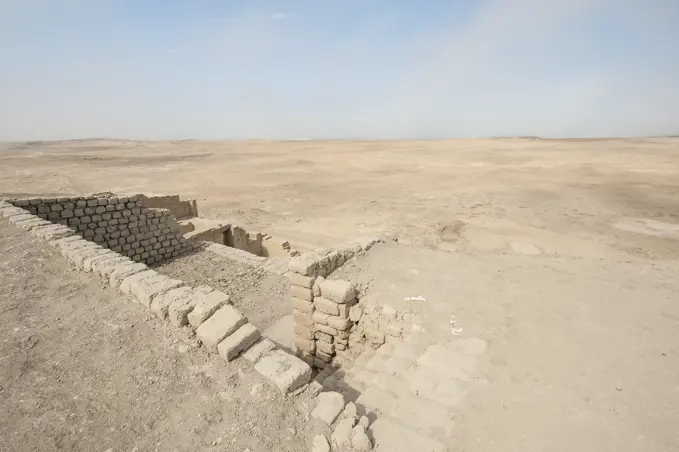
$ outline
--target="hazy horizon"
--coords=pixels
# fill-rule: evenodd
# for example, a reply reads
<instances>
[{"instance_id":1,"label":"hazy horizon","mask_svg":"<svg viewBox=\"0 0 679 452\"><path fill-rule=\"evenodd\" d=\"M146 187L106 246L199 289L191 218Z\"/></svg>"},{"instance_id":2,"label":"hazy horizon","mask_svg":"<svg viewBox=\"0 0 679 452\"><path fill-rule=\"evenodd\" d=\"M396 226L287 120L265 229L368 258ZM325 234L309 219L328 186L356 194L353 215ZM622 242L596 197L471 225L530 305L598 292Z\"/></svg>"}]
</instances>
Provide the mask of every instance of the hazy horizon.
<instances>
[{"instance_id":1,"label":"hazy horizon","mask_svg":"<svg viewBox=\"0 0 679 452\"><path fill-rule=\"evenodd\" d=\"M71 139L190 140L287 139L342 140L416 140L517 137L566 138L671 137L679 132L679 3L671 0L582 0L543 2L536 0L431 1L424 7L415 2L349 0L336 5L307 1L200 1L63 0L57 5L47 0L0 0L0 100L0 142L59 141Z\"/></svg>"}]
</instances>

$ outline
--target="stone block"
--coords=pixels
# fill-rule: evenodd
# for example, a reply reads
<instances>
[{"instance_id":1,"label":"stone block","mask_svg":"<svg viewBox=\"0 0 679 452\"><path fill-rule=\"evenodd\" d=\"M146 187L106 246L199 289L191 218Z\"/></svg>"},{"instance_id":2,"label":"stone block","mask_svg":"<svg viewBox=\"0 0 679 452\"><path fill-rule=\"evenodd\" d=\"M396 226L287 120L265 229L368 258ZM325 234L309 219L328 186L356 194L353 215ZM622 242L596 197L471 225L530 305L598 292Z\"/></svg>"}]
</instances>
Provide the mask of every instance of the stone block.
<instances>
[{"instance_id":1,"label":"stone block","mask_svg":"<svg viewBox=\"0 0 679 452\"><path fill-rule=\"evenodd\" d=\"M323 313L319 311L314 311L312 317L313 321L316 323L322 324L326 324L327 326L329 315L330 314Z\"/></svg>"},{"instance_id":2,"label":"stone block","mask_svg":"<svg viewBox=\"0 0 679 452\"><path fill-rule=\"evenodd\" d=\"M294 297L291 298L292 304L293 309L297 310L303 313L310 314L314 313L314 305L312 302Z\"/></svg>"},{"instance_id":3,"label":"stone block","mask_svg":"<svg viewBox=\"0 0 679 452\"><path fill-rule=\"evenodd\" d=\"M151 310L159 319L163 320L167 319L170 305L180 299L188 298L193 294L193 290L189 287L183 286L168 291L157 296L153 299L150 306Z\"/></svg>"},{"instance_id":4,"label":"stone block","mask_svg":"<svg viewBox=\"0 0 679 452\"><path fill-rule=\"evenodd\" d=\"M267 339L263 339L257 343L252 346L248 351L244 353L243 357L251 363L255 363L262 357L276 349L275 344L271 340Z\"/></svg>"},{"instance_id":5,"label":"stone block","mask_svg":"<svg viewBox=\"0 0 679 452\"><path fill-rule=\"evenodd\" d=\"M93 262L92 267L92 271L97 274L108 282L111 274L115 269L117 265L123 263L127 262L131 263L131 261L124 256L118 255L117 256Z\"/></svg>"},{"instance_id":6,"label":"stone block","mask_svg":"<svg viewBox=\"0 0 679 452\"><path fill-rule=\"evenodd\" d=\"M183 286L183 281L169 278L160 274L156 277L142 279L132 284L130 288L131 294L135 296L144 306L149 307L154 298L170 290Z\"/></svg>"},{"instance_id":7,"label":"stone block","mask_svg":"<svg viewBox=\"0 0 679 452\"><path fill-rule=\"evenodd\" d=\"M172 324L178 327L184 326L188 324L188 314L194 309L195 305L202 296L195 293L195 291L189 296L180 298L170 304L168 311L168 318Z\"/></svg>"},{"instance_id":8,"label":"stone block","mask_svg":"<svg viewBox=\"0 0 679 452\"><path fill-rule=\"evenodd\" d=\"M351 432L356 423L356 418L344 418L339 421L334 430L331 436L331 441L334 447L341 451L351 447L351 442L350 438ZM411 451L416 451L420 452L416 446ZM386 451L393 452L389 449L383 449Z\"/></svg>"},{"instance_id":9,"label":"stone block","mask_svg":"<svg viewBox=\"0 0 679 452\"><path fill-rule=\"evenodd\" d=\"M332 355L326 353L322 351L317 348L315 352L315 356L323 361L329 364L332 360Z\"/></svg>"},{"instance_id":10,"label":"stone block","mask_svg":"<svg viewBox=\"0 0 679 452\"><path fill-rule=\"evenodd\" d=\"M196 328L209 318L212 314L223 306L229 303L229 297L225 294L219 291L214 291L201 297L197 302L194 308L188 315L188 321L190 325Z\"/></svg>"},{"instance_id":11,"label":"stone block","mask_svg":"<svg viewBox=\"0 0 679 452\"><path fill-rule=\"evenodd\" d=\"M284 394L295 390L308 383L311 377L312 371L310 366L300 359L281 350L276 350L264 356L255 364L255 370L265 377L273 382Z\"/></svg>"},{"instance_id":12,"label":"stone block","mask_svg":"<svg viewBox=\"0 0 679 452\"><path fill-rule=\"evenodd\" d=\"M286 275L292 285L299 286L305 288L312 288L314 281L314 277L306 276L302 275L298 273L291 272L287 272Z\"/></svg>"},{"instance_id":13,"label":"stone block","mask_svg":"<svg viewBox=\"0 0 679 452\"><path fill-rule=\"evenodd\" d=\"M311 452L330 452L331 448L326 435L320 434L315 436L313 441L312 446Z\"/></svg>"},{"instance_id":14,"label":"stone block","mask_svg":"<svg viewBox=\"0 0 679 452\"><path fill-rule=\"evenodd\" d=\"M303 300L312 301L313 299L313 294L311 289L297 286L290 286L290 293L293 298L298 298Z\"/></svg>"},{"instance_id":15,"label":"stone block","mask_svg":"<svg viewBox=\"0 0 679 452\"><path fill-rule=\"evenodd\" d=\"M111 259L120 256L112 251L108 251L107 253L103 253L98 255L88 257L84 259L83 264L83 270L86 272L92 272L94 263L101 260Z\"/></svg>"},{"instance_id":16,"label":"stone block","mask_svg":"<svg viewBox=\"0 0 679 452\"><path fill-rule=\"evenodd\" d=\"M49 222L38 218L38 217L33 218L35 219L25 221L18 223L19 227L23 228L22 229L30 231L34 228L44 226L50 224Z\"/></svg>"},{"instance_id":17,"label":"stone block","mask_svg":"<svg viewBox=\"0 0 679 452\"><path fill-rule=\"evenodd\" d=\"M303 326L313 326L314 322L311 314L306 313L295 309L293 309L293 324Z\"/></svg>"},{"instance_id":18,"label":"stone block","mask_svg":"<svg viewBox=\"0 0 679 452\"><path fill-rule=\"evenodd\" d=\"M139 263L133 263L130 261L116 265L115 269L111 272L109 278L109 282L112 287L118 287L124 279L130 276L149 270L149 269L146 265Z\"/></svg>"},{"instance_id":19,"label":"stone block","mask_svg":"<svg viewBox=\"0 0 679 452\"><path fill-rule=\"evenodd\" d=\"M342 331L346 331L351 327L352 323L348 318L342 318L334 316L330 316L327 320L327 324L332 327L338 330Z\"/></svg>"},{"instance_id":20,"label":"stone block","mask_svg":"<svg viewBox=\"0 0 679 452\"><path fill-rule=\"evenodd\" d=\"M328 355L333 355L335 351L335 347L334 344L331 344L324 341L317 341L316 344L316 353L318 354L319 351L324 353Z\"/></svg>"},{"instance_id":21,"label":"stone block","mask_svg":"<svg viewBox=\"0 0 679 452\"><path fill-rule=\"evenodd\" d=\"M219 355L226 361L230 361L249 348L261 337L259 330L250 323L246 323L239 328L234 332L219 343L217 347Z\"/></svg>"},{"instance_id":22,"label":"stone block","mask_svg":"<svg viewBox=\"0 0 679 452\"><path fill-rule=\"evenodd\" d=\"M302 338L298 337L293 337L293 345L298 349L310 353L314 353L316 349L316 345L315 341Z\"/></svg>"},{"instance_id":23,"label":"stone block","mask_svg":"<svg viewBox=\"0 0 679 452\"><path fill-rule=\"evenodd\" d=\"M305 256L302 256L291 259L289 265L289 271L296 273L306 276L314 276L316 271L318 267L318 263L312 258Z\"/></svg>"},{"instance_id":24,"label":"stone block","mask_svg":"<svg viewBox=\"0 0 679 452\"><path fill-rule=\"evenodd\" d=\"M336 280L325 280L320 286L322 296L337 303L347 303L354 300L356 297L356 290L354 285L350 281Z\"/></svg>"},{"instance_id":25,"label":"stone block","mask_svg":"<svg viewBox=\"0 0 679 452\"><path fill-rule=\"evenodd\" d=\"M338 334L338 330L335 329L329 326L322 324L318 323L313 325L316 331L319 331L332 336L336 336Z\"/></svg>"},{"instance_id":26,"label":"stone block","mask_svg":"<svg viewBox=\"0 0 679 452\"><path fill-rule=\"evenodd\" d=\"M119 289L124 293L130 293L132 285L141 280L155 277L159 274L152 270L148 270L138 273L134 274L123 279L120 284Z\"/></svg>"},{"instance_id":27,"label":"stone block","mask_svg":"<svg viewBox=\"0 0 679 452\"><path fill-rule=\"evenodd\" d=\"M317 341L322 341L330 344L333 343L333 336L330 335L316 330L315 335Z\"/></svg>"},{"instance_id":28,"label":"stone block","mask_svg":"<svg viewBox=\"0 0 679 452\"><path fill-rule=\"evenodd\" d=\"M51 225L39 226L34 228L29 232L33 235L46 240L53 240L73 235L76 233L73 230L65 226L59 225L49 224Z\"/></svg>"},{"instance_id":29,"label":"stone block","mask_svg":"<svg viewBox=\"0 0 679 452\"><path fill-rule=\"evenodd\" d=\"M326 279L322 276L318 276L314 282L312 289L314 296L321 296L321 291L320 286L325 280Z\"/></svg>"},{"instance_id":30,"label":"stone block","mask_svg":"<svg viewBox=\"0 0 679 452\"><path fill-rule=\"evenodd\" d=\"M349 318L350 306L349 304L338 304L338 317L342 318L347 319Z\"/></svg>"},{"instance_id":31,"label":"stone block","mask_svg":"<svg viewBox=\"0 0 679 452\"><path fill-rule=\"evenodd\" d=\"M330 364L314 356L312 360L312 365L317 368L324 369L330 367Z\"/></svg>"},{"instance_id":32,"label":"stone block","mask_svg":"<svg viewBox=\"0 0 679 452\"><path fill-rule=\"evenodd\" d=\"M28 213L24 213L26 214L15 215L9 218L9 222L15 224L22 221L30 220L35 218L35 216Z\"/></svg>"},{"instance_id":33,"label":"stone block","mask_svg":"<svg viewBox=\"0 0 679 452\"><path fill-rule=\"evenodd\" d=\"M209 349L214 350L223 339L232 334L239 328L247 323L247 318L230 305L225 305L220 308L199 326L196 330L196 337Z\"/></svg>"},{"instance_id":34,"label":"stone block","mask_svg":"<svg viewBox=\"0 0 679 452\"><path fill-rule=\"evenodd\" d=\"M312 412L311 416L320 420L328 425L332 425L344 408L345 404L344 396L337 392L322 392L317 397L317 402L316 406Z\"/></svg>"},{"instance_id":35,"label":"stone block","mask_svg":"<svg viewBox=\"0 0 679 452\"><path fill-rule=\"evenodd\" d=\"M356 425L352 430L350 437L352 448L354 450L357 452L368 452L372 450L372 443L369 437L366 433L364 425Z\"/></svg>"},{"instance_id":36,"label":"stone block","mask_svg":"<svg viewBox=\"0 0 679 452\"><path fill-rule=\"evenodd\" d=\"M330 300L323 297L315 297L313 301L316 310L333 316L339 316L339 305L335 302Z\"/></svg>"},{"instance_id":37,"label":"stone block","mask_svg":"<svg viewBox=\"0 0 679 452\"><path fill-rule=\"evenodd\" d=\"M98 247L96 248L85 248L83 252L78 253L73 256L72 261L78 269L84 269L84 261L89 258L90 259L94 257L111 253L111 251L105 248Z\"/></svg>"}]
</instances>

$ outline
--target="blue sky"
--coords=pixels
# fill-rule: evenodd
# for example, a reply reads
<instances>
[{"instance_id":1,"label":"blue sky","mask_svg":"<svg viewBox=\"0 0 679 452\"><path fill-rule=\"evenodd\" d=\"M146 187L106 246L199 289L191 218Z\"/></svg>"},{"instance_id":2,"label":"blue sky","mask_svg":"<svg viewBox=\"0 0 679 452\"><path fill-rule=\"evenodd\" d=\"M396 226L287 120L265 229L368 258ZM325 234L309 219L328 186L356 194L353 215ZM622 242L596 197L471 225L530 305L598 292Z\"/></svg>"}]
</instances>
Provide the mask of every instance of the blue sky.
<instances>
[{"instance_id":1,"label":"blue sky","mask_svg":"<svg viewBox=\"0 0 679 452\"><path fill-rule=\"evenodd\" d=\"M111 137L142 139L337 138L391 139L533 135L563 137L679 134L679 3L675 0L513 0L423 1L345 0L338 2L315 1L107 0L0 0L0 140L24 140Z\"/></svg>"}]
</instances>

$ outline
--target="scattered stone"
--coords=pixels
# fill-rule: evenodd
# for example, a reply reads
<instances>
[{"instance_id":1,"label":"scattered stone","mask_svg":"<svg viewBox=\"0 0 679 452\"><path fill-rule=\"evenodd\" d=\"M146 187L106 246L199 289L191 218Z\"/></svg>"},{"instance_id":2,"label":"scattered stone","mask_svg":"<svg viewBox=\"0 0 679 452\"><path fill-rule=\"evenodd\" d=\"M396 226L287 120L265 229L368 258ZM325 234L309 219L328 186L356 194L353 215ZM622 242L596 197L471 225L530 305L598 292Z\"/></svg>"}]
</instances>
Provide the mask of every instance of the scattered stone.
<instances>
[{"instance_id":1,"label":"scattered stone","mask_svg":"<svg viewBox=\"0 0 679 452\"><path fill-rule=\"evenodd\" d=\"M166 292L154 298L151 304L151 310L159 319L163 320L167 319L170 305L179 299L189 297L192 293L191 288L184 286Z\"/></svg>"},{"instance_id":2,"label":"scattered stone","mask_svg":"<svg viewBox=\"0 0 679 452\"><path fill-rule=\"evenodd\" d=\"M346 418L339 421L333 432L331 436L332 444L339 449L347 447L351 447L351 441L350 437L352 430L356 423L356 418ZM418 450L417 448L413 448L412 451Z\"/></svg>"},{"instance_id":3,"label":"scattered stone","mask_svg":"<svg viewBox=\"0 0 679 452\"><path fill-rule=\"evenodd\" d=\"M199 298L194 307L187 317L190 324L195 328L202 324L206 320L215 312L223 306L229 303L229 297L221 291L214 291Z\"/></svg>"},{"instance_id":4,"label":"scattered stone","mask_svg":"<svg viewBox=\"0 0 679 452\"><path fill-rule=\"evenodd\" d=\"M247 323L239 328L232 334L224 339L217 347L220 356L226 361L230 361L237 357L241 353L246 350L256 342L261 336L259 330L251 324Z\"/></svg>"},{"instance_id":5,"label":"scattered stone","mask_svg":"<svg viewBox=\"0 0 679 452\"><path fill-rule=\"evenodd\" d=\"M372 443L366 432L364 426L358 425L353 428L351 432L350 437L351 444L354 449L359 452L367 452L372 450Z\"/></svg>"},{"instance_id":6,"label":"scattered stone","mask_svg":"<svg viewBox=\"0 0 679 452\"><path fill-rule=\"evenodd\" d=\"M145 264L139 263L134 263L130 260L129 262L118 264L110 275L109 280L111 287L118 287L124 279L130 276L149 270Z\"/></svg>"},{"instance_id":7,"label":"scattered stone","mask_svg":"<svg viewBox=\"0 0 679 452\"><path fill-rule=\"evenodd\" d=\"M312 447L312 452L330 452L331 448L326 435L320 434L315 436Z\"/></svg>"},{"instance_id":8,"label":"scattered stone","mask_svg":"<svg viewBox=\"0 0 679 452\"><path fill-rule=\"evenodd\" d=\"M248 322L247 318L231 306L227 305L219 309L196 329L196 335L201 342L209 349L213 349L225 338L233 333L239 328Z\"/></svg>"},{"instance_id":9,"label":"scattered stone","mask_svg":"<svg viewBox=\"0 0 679 452\"><path fill-rule=\"evenodd\" d=\"M183 281L168 278L162 274L157 277L143 279L131 285L130 291L145 307L150 307L152 300L156 297L168 291L183 286Z\"/></svg>"},{"instance_id":10,"label":"scattered stone","mask_svg":"<svg viewBox=\"0 0 679 452\"><path fill-rule=\"evenodd\" d=\"M324 392L319 394L317 398L318 402L311 414L314 417L330 425L335 421L344 407L344 397L342 394L335 392Z\"/></svg>"},{"instance_id":11,"label":"scattered stone","mask_svg":"<svg viewBox=\"0 0 679 452\"><path fill-rule=\"evenodd\" d=\"M243 356L247 360L253 363L255 363L263 356L276 349L275 343L268 339L264 339L259 342L251 347Z\"/></svg>"},{"instance_id":12,"label":"scattered stone","mask_svg":"<svg viewBox=\"0 0 679 452\"><path fill-rule=\"evenodd\" d=\"M356 418L357 414L357 408L354 402L350 402L346 404L342 413L342 418Z\"/></svg>"},{"instance_id":13,"label":"scattered stone","mask_svg":"<svg viewBox=\"0 0 679 452\"><path fill-rule=\"evenodd\" d=\"M255 368L260 374L269 379L284 393L291 392L307 383L311 379L312 370L310 366L300 359L281 350L276 350L264 356L255 364Z\"/></svg>"},{"instance_id":14,"label":"scattered stone","mask_svg":"<svg viewBox=\"0 0 679 452\"><path fill-rule=\"evenodd\" d=\"M130 293L131 287L133 284L144 279L150 278L154 277L158 275L158 273L152 270L148 270L134 274L123 279L120 284L119 289L124 293Z\"/></svg>"},{"instance_id":15,"label":"scattered stone","mask_svg":"<svg viewBox=\"0 0 679 452\"><path fill-rule=\"evenodd\" d=\"M172 324L178 327L184 326L188 324L188 314L193 310L198 298L197 294L193 293L188 296L180 298L170 304L168 311L168 318Z\"/></svg>"},{"instance_id":16,"label":"scattered stone","mask_svg":"<svg viewBox=\"0 0 679 452\"><path fill-rule=\"evenodd\" d=\"M365 429L367 429L369 427L370 423L370 421L368 417L366 416L361 416L358 422L358 425L360 425Z\"/></svg>"}]
</instances>

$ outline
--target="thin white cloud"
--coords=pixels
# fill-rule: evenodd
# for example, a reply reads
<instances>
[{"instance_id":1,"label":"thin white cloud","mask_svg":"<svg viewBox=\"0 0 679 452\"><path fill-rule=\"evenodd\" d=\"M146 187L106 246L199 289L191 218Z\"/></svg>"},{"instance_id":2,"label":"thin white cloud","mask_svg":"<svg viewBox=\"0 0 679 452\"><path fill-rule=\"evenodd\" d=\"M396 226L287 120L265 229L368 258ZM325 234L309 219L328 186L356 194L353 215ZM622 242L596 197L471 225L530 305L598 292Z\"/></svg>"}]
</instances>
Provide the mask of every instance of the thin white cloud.
<instances>
[{"instance_id":1,"label":"thin white cloud","mask_svg":"<svg viewBox=\"0 0 679 452\"><path fill-rule=\"evenodd\" d=\"M293 17L294 13L279 12L275 12L269 15L269 17L274 20L282 20L287 19Z\"/></svg>"}]
</instances>

